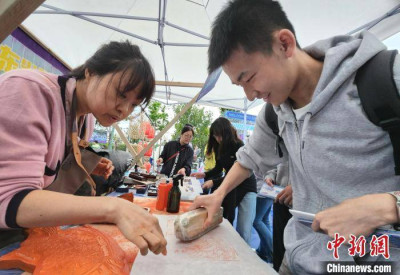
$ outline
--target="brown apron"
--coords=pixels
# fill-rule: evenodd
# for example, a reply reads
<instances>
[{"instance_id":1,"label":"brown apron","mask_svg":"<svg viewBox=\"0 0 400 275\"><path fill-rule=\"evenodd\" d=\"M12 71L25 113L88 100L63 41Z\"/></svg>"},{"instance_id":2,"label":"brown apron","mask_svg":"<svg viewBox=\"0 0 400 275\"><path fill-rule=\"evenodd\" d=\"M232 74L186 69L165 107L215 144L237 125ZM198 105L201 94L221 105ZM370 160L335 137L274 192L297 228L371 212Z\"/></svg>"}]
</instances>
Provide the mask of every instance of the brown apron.
<instances>
[{"instance_id":1,"label":"brown apron","mask_svg":"<svg viewBox=\"0 0 400 275\"><path fill-rule=\"evenodd\" d=\"M96 184L90 176L90 174L96 167L102 157L87 149L89 145L87 137L87 127L83 126L83 134L80 135L81 139L78 145L78 124L76 118L76 111L77 105L76 92L74 92L71 105L70 116L66 115L66 129L67 127L66 135L70 137L70 139L66 138L65 154L67 155L62 164L58 166L55 172L56 178L45 190L53 191L71 194L75 194L78 189L87 181L91 185L93 195L95 194ZM60 76L58 80L60 85L64 108L65 110L65 90L67 78ZM86 126L86 120L82 123Z\"/></svg>"}]
</instances>

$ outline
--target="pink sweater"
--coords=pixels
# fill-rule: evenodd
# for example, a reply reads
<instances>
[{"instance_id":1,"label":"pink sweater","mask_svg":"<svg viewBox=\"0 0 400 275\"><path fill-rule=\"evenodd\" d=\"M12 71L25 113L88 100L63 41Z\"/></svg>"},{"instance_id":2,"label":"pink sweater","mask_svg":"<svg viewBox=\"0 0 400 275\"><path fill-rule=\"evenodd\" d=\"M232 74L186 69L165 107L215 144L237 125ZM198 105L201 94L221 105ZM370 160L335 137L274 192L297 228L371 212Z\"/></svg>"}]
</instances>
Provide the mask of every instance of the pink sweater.
<instances>
[{"instance_id":1,"label":"pink sweater","mask_svg":"<svg viewBox=\"0 0 400 275\"><path fill-rule=\"evenodd\" d=\"M57 75L31 70L14 70L0 76L0 196L0 228L7 228L6 215L8 220L11 212L15 215L16 211L7 209L11 200L15 194L28 189L43 189L52 183L54 176L44 176L45 165L55 171L58 161L62 162L64 157L66 128L64 108L62 102L60 88L57 82ZM66 86L67 115L69 115L70 104L76 84L75 79L69 79ZM88 115L88 129L91 136L94 126L94 116Z\"/></svg>"}]
</instances>

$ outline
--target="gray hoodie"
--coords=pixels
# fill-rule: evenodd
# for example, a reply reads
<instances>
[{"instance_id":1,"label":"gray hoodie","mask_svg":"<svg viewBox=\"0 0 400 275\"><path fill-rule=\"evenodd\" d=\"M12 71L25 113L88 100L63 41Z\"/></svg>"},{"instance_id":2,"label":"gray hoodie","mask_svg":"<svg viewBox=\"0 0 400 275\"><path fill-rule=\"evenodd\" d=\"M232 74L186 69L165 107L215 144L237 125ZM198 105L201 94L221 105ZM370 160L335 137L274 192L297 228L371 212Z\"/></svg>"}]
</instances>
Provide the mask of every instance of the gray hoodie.
<instances>
[{"instance_id":1,"label":"gray hoodie","mask_svg":"<svg viewBox=\"0 0 400 275\"><path fill-rule=\"evenodd\" d=\"M381 193L400 190L400 177L394 175L394 166L392 145L388 134L370 122L362 109L354 79L357 71L362 65L377 53L385 49L384 45L370 33L364 32L357 37L339 36L326 40L320 41L304 50L313 57L324 61L322 73L313 95L308 112L301 120L296 120L291 107L287 102L275 108L278 118L280 132L290 156L289 160L290 180L293 190L293 209L315 213L338 204L344 200L372 193ZM334 261L333 252L327 249L327 244L331 239L325 234L313 232L311 228L291 219L286 227L284 240L286 249L286 257L290 268L294 274L320 274L324 272L321 261ZM266 173L278 161L275 152L275 138L264 119L265 107L257 119L254 132L249 141L237 154L238 161L244 166L260 174ZM354 261L348 254L348 246L342 245L339 249L340 261ZM390 247L390 261L396 262L400 261L400 250ZM363 261L385 260L382 256L371 258L368 253ZM395 63L397 74L400 68L400 60L397 55ZM399 78L395 78L397 87L400 87Z\"/></svg>"}]
</instances>

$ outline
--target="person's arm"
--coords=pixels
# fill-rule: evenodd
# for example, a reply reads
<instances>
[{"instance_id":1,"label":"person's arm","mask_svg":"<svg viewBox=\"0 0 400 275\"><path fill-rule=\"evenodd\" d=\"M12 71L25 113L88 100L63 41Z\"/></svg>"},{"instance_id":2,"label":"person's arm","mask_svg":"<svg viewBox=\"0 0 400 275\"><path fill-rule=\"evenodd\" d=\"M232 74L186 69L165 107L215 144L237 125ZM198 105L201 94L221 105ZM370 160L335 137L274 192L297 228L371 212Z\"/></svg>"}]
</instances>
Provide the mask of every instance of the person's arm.
<instances>
[{"instance_id":1,"label":"person's arm","mask_svg":"<svg viewBox=\"0 0 400 275\"><path fill-rule=\"evenodd\" d=\"M185 172L186 176L189 176L191 173L191 167L193 160L194 153L193 149L189 147L188 156L186 156L186 158L183 164L183 168L185 168Z\"/></svg>"},{"instance_id":2,"label":"person's arm","mask_svg":"<svg viewBox=\"0 0 400 275\"><path fill-rule=\"evenodd\" d=\"M346 200L335 206L324 210L316 214L312 227L314 231L323 231L333 238L335 233L337 233L349 240L349 235L352 234L356 236L368 236L377 228L384 225L399 223L398 208L396 204L397 200L393 195L386 193L381 194L370 194L359 197Z\"/></svg>"},{"instance_id":3,"label":"person's arm","mask_svg":"<svg viewBox=\"0 0 400 275\"><path fill-rule=\"evenodd\" d=\"M211 222L214 215L219 209L221 205L223 200L227 194L241 183L251 175L251 171L246 168L242 166L237 162L236 162L227 174L224 180L220 186L213 194L209 195L197 196L194 201L190 207L190 211L199 207L205 207L208 212L208 216L204 226L208 226Z\"/></svg>"},{"instance_id":4,"label":"person's arm","mask_svg":"<svg viewBox=\"0 0 400 275\"><path fill-rule=\"evenodd\" d=\"M159 156L159 158L162 158L163 160L163 162L165 162L168 156L167 155L167 154L169 147L170 142L169 142L165 144L163 148L162 152Z\"/></svg>"},{"instance_id":5,"label":"person's arm","mask_svg":"<svg viewBox=\"0 0 400 275\"><path fill-rule=\"evenodd\" d=\"M220 159L217 159L215 165L211 170L204 173L205 174L205 178L209 178L214 177L221 174L223 169Z\"/></svg>"},{"instance_id":6,"label":"person's arm","mask_svg":"<svg viewBox=\"0 0 400 275\"><path fill-rule=\"evenodd\" d=\"M142 255L147 255L148 248L156 254L162 253L166 254L166 242L157 219L139 206L123 199L107 197L83 197L43 190L36 190L29 193L22 201L17 211L16 222L19 226L26 228L50 226L57 226L69 224L110 223L117 225L126 238L136 244L139 248Z\"/></svg>"}]
</instances>

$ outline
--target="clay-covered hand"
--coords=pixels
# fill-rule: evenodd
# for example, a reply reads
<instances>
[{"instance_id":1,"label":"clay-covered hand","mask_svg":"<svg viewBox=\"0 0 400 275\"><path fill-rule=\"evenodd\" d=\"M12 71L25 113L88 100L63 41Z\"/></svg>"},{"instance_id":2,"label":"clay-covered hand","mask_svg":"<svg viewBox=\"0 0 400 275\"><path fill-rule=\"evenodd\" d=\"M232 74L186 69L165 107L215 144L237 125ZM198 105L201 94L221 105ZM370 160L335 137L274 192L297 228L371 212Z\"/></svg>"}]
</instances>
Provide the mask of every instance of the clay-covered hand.
<instances>
[{"instance_id":1,"label":"clay-covered hand","mask_svg":"<svg viewBox=\"0 0 400 275\"><path fill-rule=\"evenodd\" d=\"M184 168L182 168L178 170L177 174L181 174L181 175L185 176L186 174L185 175L186 169Z\"/></svg>"},{"instance_id":2,"label":"clay-covered hand","mask_svg":"<svg viewBox=\"0 0 400 275\"><path fill-rule=\"evenodd\" d=\"M209 189L213 187L213 181L211 180L209 180L205 182L202 186L203 189Z\"/></svg>"},{"instance_id":3,"label":"clay-covered hand","mask_svg":"<svg viewBox=\"0 0 400 275\"><path fill-rule=\"evenodd\" d=\"M106 158L101 158L100 162L98 163L96 167L92 172L92 174L104 177L106 179L110 178L109 177L112 173L114 169L114 167L112 161Z\"/></svg>"},{"instance_id":4,"label":"clay-covered hand","mask_svg":"<svg viewBox=\"0 0 400 275\"><path fill-rule=\"evenodd\" d=\"M193 202L193 203L189 208L189 210L193 210L202 207L206 208L206 209L208 213L206 221L205 219L204 227L208 227L212 222L212 218L219 210L221 206L224 197L216 193L214 193L210 195L205 195L197 196Z\"/></svg>"},{"instance_id":5,"label":"clay-covered hand","mask_svg":"<svg viewBox=\"0 0 400 275\"><path fill-rule=\"evenodd\" d=\"M378 227L388 224L398 223L396 199L391 194L370 194L351 199L348 199L337 205L322 211L316 214L311 228L315 231L320 231L324 232L333 238L336 232L347 239L345 240L350 240L350 233L357 237L362 235L366 237L372 233Z\"/></svg>"},{"instance_id":6,"label":"clay-covered hand","mask_svg":"<svg viewBox=\"0 0 400 275\"><path fill-rule=\"evenodd\" d=\"M194 177L196 177L196 179L201 179L205 177L205 173L201 172L197 172L193 173L189 176Z\"/></svg>"},{"instance_id":7,"label":"clay-covered hand","mask_svg":"<svg viewBox=\"0 0 400 275\"><path fill-rule=\"evenodd\" d=\"M113 223L117 225L120 230L127 239L131 241L139 248L142 255L146 255L149 250L156 254L167 254L166 246L167 244L157 218L149 213L144 209L126 200L119 199L115 202L117 206L113 219Z\"/></svg>"},{"instance_id":8,"label":"clay-covered hand","mask_svg":"<svg viewBox=\"0 0 400 275\"><path fill-rule=\"evenodd\" d=\"M291 185L287 185L276 197L275 202L279 202L280 204L284 204L287 206L291 206L292 204L292 187Z\"/></svg>"}]
</instances>

